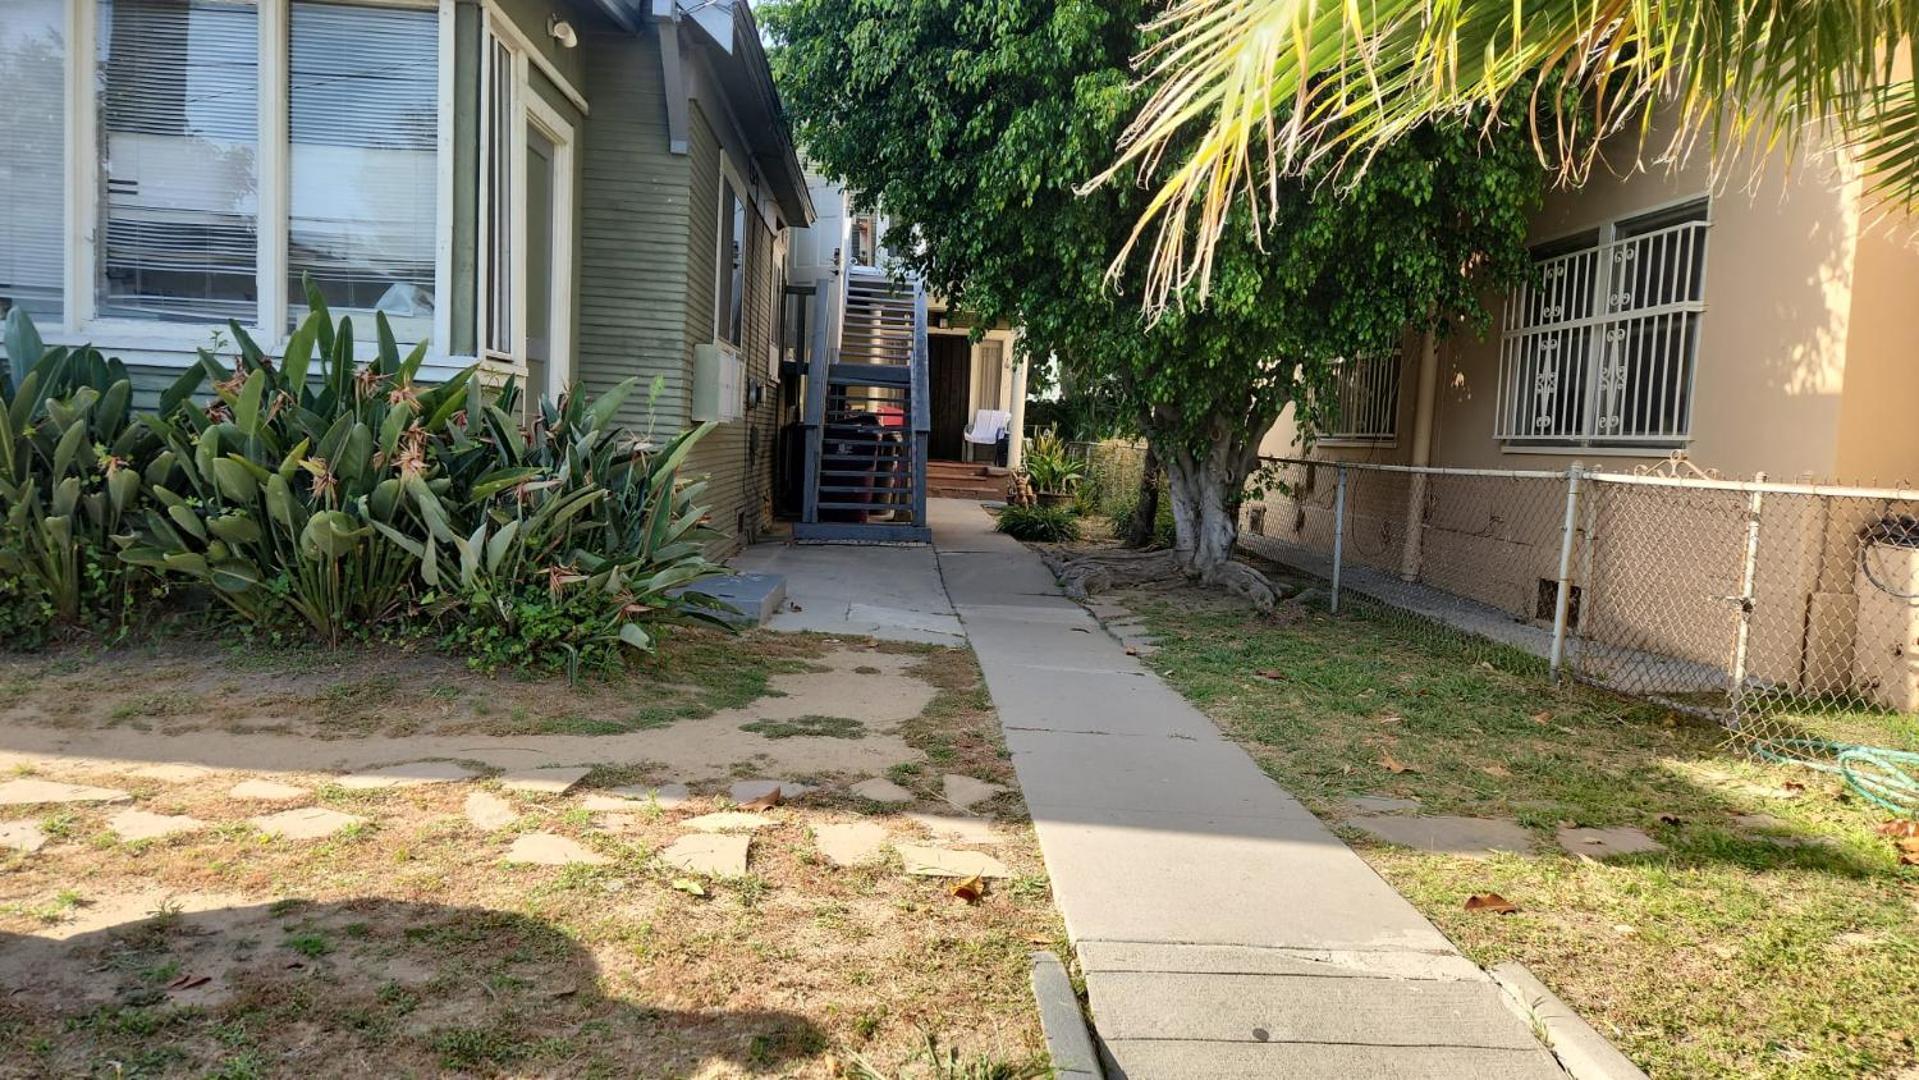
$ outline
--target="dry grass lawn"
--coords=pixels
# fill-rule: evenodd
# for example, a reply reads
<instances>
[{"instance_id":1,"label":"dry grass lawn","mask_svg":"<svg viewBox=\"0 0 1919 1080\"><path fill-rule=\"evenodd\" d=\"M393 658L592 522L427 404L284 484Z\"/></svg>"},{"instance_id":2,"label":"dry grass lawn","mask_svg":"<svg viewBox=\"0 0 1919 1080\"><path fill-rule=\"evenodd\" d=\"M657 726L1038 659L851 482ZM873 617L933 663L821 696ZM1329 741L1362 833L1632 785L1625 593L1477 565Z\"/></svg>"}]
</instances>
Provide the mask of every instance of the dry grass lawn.
<instances>
[{"instance_id":1,"label":"dry grass lawn","mask_svg":"<svg viewBox=\"0 0 1919 1080\"><path fill-rule=\"evenodd\" d=\"M0 1076L553 1075L670 1077L934 1075L929 1040L979 1077L1027 1075L1041 1045L1027 982L1027 951L1062 942L1038 851L1016 792L979 807L999 836L986 850L1012 870L973 904L952 895L949 881L905 876L893 851L867 866L835 867L815 849L813 828L831 822L877 821L894 841L970 846L932 837L903 812L957 813L938 798L943 773L1012 784L995 719L969 652L812 638L684 633L630 679L575 689L558 680L485 679L439 659L409 654L226 651L205 647L0 659L0 784L23 776L122 789L132 802L0 807L0 821L33 825L46 840L35 853L0 848ZM729 783L747 776L819 784L820 790L763 811L745 876L701 879L658 859L689 817L728 807ZM424 758L464 761L477 780L369 790L340 785L338 769ZM494 775L518 750L593 769L570 793L539 795L503 791ZM335 809L364 820L326 838L299 841L266 835L247 819L299 805ZM502 857L516 836L537 831L572 839L601 861L564 866L508 865ZM671 782L692 786L687 804L595 813L585 800L606 787ZM196 818L206 827L166 839L126 842L107 824L126 808ZM894 808L852 797L845 784L882 774L914 791L917 802ZM230 789L255 776L308 789L286 804L236 799ZM468 821L464 802L477 790L507 799L512 819L490 830ZM207 766L203 771L137 774L160 760ZM734 758L718 763L704 746L717 739ZM675 733L685 724L712 736L691 740Z\"/></svg>"}]
</instances>

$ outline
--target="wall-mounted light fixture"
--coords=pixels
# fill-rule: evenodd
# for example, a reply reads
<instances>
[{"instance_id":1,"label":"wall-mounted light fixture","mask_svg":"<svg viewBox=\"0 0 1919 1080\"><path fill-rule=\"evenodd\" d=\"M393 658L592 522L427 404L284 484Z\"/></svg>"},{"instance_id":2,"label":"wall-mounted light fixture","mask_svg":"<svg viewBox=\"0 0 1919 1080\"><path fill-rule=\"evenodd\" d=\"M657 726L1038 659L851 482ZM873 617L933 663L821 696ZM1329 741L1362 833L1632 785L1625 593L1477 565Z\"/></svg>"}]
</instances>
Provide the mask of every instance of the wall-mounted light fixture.
<instances>
[{"instance_id":1,"label":"wall-mounted light fixture","mask_svg":"<svg viewBox=\"0 0 1919 1080\"><path fill-rule=\"evenodd\" d=\"M548 21L547 28L549 34L562 48L571 49L577 47L578 43L577 33L570 23L556 16L550 16Z\"/></svg>"}]
</instances>

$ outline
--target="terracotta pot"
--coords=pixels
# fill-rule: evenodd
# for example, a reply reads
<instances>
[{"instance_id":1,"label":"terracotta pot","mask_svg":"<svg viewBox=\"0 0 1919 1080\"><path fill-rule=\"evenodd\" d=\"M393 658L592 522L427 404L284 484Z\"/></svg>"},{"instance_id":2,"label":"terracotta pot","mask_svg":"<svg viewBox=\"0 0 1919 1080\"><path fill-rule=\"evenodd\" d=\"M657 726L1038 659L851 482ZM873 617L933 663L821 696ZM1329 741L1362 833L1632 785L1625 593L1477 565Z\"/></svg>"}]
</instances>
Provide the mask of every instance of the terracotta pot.
<instances>
[{"instance_id":1,"label":"terracotta pot","mask_svg":"<svg viewBox=\"0 0 1919 1080\"><path fill-rule=\"evenodd\" d=\"M1039 492L1036 496L1039 505L1044 507L1053 508L1067 507L1072 504L1073 496L1071 492Z\"/></svg>"}]
</instances>

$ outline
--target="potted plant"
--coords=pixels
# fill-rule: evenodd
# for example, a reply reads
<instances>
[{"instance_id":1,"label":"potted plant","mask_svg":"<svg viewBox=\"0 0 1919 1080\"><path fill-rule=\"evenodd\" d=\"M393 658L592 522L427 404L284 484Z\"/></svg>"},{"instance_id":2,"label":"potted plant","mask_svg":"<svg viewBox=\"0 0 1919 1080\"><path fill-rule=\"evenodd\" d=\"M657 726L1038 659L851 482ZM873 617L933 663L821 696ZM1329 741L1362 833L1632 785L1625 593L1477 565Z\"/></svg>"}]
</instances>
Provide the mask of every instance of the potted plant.
<instances>
[{"instance_id":1,"label":"potted plant","mask_svg":"<svg viewBox=\"0 0 1919 1080\"><path fill-rule=\"evenodd\" d=\"M1052 428L1035 435L1029 440L1023 457L1022 468L1041 506L1055 507L1071 504L1074 489L1084 476L1084 464L1069 452L1065 443Z\"/></svg>"}]
</instances>

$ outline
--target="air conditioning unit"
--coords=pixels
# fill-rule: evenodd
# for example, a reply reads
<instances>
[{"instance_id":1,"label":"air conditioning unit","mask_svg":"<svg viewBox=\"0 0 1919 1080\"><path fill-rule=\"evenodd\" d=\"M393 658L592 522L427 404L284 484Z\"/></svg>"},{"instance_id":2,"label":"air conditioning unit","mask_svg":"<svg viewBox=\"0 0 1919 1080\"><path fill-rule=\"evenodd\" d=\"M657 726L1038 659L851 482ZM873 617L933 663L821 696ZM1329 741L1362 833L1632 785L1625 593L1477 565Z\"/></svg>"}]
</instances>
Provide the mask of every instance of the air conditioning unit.
<instances>
[{"instance_id":1,"label":"air conditioning unit","mask_svg":"<svg viewBox=\"0 0 1919 1080\"><path fill-rule=\"evenodd\" d=\"M715 343L697 345L694 352L691 411L694 422L734 422L743 418L745 399L745 364L738 351L725 344Z\"/></svg>"}]
</instances>

